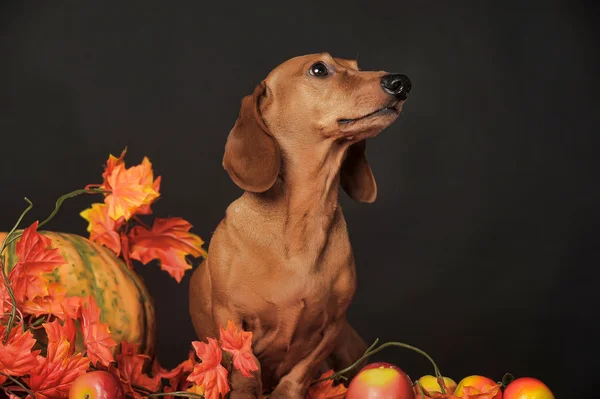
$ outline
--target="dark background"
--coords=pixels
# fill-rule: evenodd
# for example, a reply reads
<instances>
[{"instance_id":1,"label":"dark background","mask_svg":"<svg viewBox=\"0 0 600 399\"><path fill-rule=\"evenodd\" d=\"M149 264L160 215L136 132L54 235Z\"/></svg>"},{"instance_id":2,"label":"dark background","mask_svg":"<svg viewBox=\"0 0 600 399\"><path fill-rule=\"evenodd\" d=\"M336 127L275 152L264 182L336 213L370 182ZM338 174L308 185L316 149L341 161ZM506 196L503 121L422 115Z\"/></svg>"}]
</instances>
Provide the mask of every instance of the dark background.
<instances>
[{"instance_id":1,"label":"dark background","mask_svg":"<svg viewBox=\"0 0 600 399\"><path fill-rule=\"evenodd\" d=\"M442 371L456 380L473 373L500 379L505 372L542 378L560 398L577 397L592 381L591 357L596 354L598 289L598 169L596 164L598 108L598 37L592 23L598 16L591 3L538 1L466 2L343 1L260 2L16 2L3 2L0 11L0 229L9 230L29 198L36 204L25 223L46 217L58 196L90 183L99 183L106 158L128 146L127 164L138 164L146 154L163 180L162 198L154 207L156 216L181 216L195 225L193 230L207 242L229 203L241 193L221 167L225 139L238 114L240 101L276 64L296 55L325 51L346 59L360 55L360 67L407 73L414 87L400 120L369 144L368 155L379 186L379 198L372 206L353 203L344 193L341 197L356 255L359 287L348 317L366 340L400 340L421 347L436 359ZM139 268L157 302L160 361L170 368L185 358L194 335L187 313L188 274L180 285L154 265ZM77 214L98 198L72 199L48 228L85 235L86 222ZM375 358L397 363L414 378L433 371L421 356L401 349L388 349Z\"/></svg>"}]
</instances>

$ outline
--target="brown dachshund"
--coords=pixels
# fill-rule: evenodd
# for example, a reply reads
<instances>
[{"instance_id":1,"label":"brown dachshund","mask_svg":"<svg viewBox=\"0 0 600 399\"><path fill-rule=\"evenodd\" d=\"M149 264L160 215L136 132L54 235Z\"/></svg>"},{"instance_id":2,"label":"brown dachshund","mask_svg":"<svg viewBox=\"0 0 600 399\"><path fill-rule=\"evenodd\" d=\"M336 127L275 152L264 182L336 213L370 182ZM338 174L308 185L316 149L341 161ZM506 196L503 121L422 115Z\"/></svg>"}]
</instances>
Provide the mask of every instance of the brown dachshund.
<instances>
[{"instance_id":1,"label":"brown dachshund","mask_svg":"<svg viewBox=\"0 0 600 399\"><path fill-rule=\"evenodd\" d=\"M397 119L412 84L405 75L359 70L355 61L335 58L326 53L294 57L275 68L252 94L243 98L240 113L226 143L223 165L231 178L245 193L231 204L211 240L207 258L193 273L190 284L190 314L199 339L218 336L218 325L225 327L229 319L253 334L253 352L261 364L255 378L246 378L233 372L231 399L256 398L267 392L270 399L304 399L311 382L322 370L323 365L337 369L353 364L368 347L346 320L346 311L356 290L355 264L346 224L338 199L339 185L355 200L370 203L374 201L377 193L376 182L365 155L365 139L374 137Z\"/></svg>"}]
</instances>

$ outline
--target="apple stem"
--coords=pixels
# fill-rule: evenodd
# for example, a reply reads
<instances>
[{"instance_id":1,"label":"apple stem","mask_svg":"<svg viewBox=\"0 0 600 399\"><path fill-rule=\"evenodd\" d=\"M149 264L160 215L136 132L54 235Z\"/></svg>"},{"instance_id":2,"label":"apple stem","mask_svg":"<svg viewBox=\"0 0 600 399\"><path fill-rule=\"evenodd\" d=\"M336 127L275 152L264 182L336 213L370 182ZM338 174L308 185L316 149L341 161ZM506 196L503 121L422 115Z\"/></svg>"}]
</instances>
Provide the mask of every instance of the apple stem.
<instances>
[{"instance_id":1,"label":"apple stem","mask_svg":"<svg viewBox=\"0 0 600 399\"><path fill-rule=\"evenodd\" d=\"M442 375L435 361L424 351L411 345L399 342L387 342L376 348L378 342L378 338L367 350L362 357L358 359L355 363L339 371L328 377L314 381L311 386L330 379L335 380L339 379L348 372L354 369L366 359L371 356L379 352L385 348L393 346L409 349L418 353L426 357L431 363L433 365L435 374L438 379L442 379ZM445 394L447 389L441 384L442 393Z\"/></svg>"}]
</instances>

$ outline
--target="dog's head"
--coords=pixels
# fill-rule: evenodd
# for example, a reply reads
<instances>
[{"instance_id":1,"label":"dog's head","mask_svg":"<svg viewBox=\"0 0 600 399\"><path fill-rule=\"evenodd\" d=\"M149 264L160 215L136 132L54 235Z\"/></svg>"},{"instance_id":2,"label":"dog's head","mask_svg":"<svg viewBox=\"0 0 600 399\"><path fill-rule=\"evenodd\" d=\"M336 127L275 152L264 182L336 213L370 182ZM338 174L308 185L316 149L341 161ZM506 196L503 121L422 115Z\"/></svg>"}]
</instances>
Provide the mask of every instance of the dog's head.
<instances>
[{"instance_id":1,"label":"dog's head","mask_svg":"<svg viewBox=\"0 0 600 399\"><path fill-rule=\"evenodd\" d=\"M376 135L396 120L411 88L411 82L405 75L388 73L381 71L360 71L355 61L335 58L325 53L295 57L279 65L255 89L252 95L244 97L239 116L227 140L223 165L235 183L244 190L254 192L264 192L274 184L280 172L282 151L287 154L324 145L349 146L340 172L342 186L351 197L361 202L373 202L376 196L376 183L365 156L365 139Z\"/></svg>"}]
</instances>

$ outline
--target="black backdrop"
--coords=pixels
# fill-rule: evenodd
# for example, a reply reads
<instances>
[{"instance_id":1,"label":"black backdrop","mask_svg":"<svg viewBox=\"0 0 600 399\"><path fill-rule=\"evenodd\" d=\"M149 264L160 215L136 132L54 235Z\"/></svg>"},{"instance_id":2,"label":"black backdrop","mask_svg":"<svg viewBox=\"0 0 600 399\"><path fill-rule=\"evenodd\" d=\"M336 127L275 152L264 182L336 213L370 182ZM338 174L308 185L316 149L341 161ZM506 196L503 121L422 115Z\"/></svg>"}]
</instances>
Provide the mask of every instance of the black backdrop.
<instances>
[{"instance_id":1,"label":"black backdrop","mask_svg":"<svg viewBox=\"0 0 600 399\"><path fill-rule=\"evenodd\" d=\"M469 374L483 374L499 380L505 371L543 378L561 398L573 397L592 381L586 359L598 350L590 343L597 306L598 175L595 167L598 75L597 36L592 25L597 10L578 2L354 2L169 2L11 2L0 7L0 147L0 229L7 230L24 207L24 195L36 204L26 223L46 216L59 195L99 180L106 157L128 145L128 163L138 163L146 154L163 180L162 197L154 212L160 216L182 216L194 224L194 231L207 241L229 203L240 193L221 167L224 143L238 113L240 101L275 65L295 55L324 51L349 59L359 54L361 68L405 72L413 80L413 90L400 121L369 144L368 155L379 185L379 199L372 205L353 204L344 193L341 197L356 255L359 287L348 317L366 340L400 340L422 347L436 359L443 372L457 380ZM184 359L194 336L187 312L188 275L179 285L154 265L139 268L157 302L160 360L169 367ZM85 222L77 214L93 200L89 197L71 200L48 228L85 234ZM427 362L416 354L391 348L375 358L397 363L413 377L432 372Z\"/></svg>"}]
</instances>

